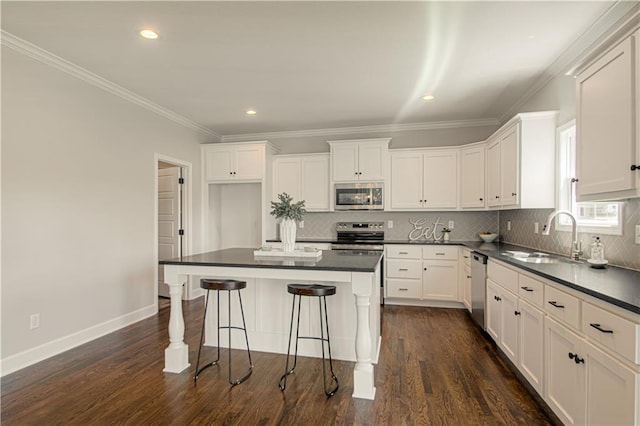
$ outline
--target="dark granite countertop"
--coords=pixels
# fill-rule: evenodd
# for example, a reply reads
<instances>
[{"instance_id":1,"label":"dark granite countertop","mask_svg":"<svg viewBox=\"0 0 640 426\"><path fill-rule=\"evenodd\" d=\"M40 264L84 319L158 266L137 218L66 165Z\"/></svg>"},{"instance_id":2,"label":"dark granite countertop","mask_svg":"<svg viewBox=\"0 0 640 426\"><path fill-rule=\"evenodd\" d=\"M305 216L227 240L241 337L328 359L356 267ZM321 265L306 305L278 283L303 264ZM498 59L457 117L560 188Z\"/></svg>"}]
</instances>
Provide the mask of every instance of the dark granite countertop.
<instances>
[{"instance_id":1,"label":"dark granite countertop","mask_svg":"<svg viewBox=\"0 0 640 426\"><path fill-rule=\"evenodd\" d=\"M382 253L354 254L349 252L325 250L320 258L274 257L254 257L254 248L231 248L167 260L161 260L159 264L173 265L218 266L232 267L255 268L298 269L361 272L374 272L377 265L382 257Z\"/></svg>"},{"instance_id":2,"label":"dark granite countertop","mask_svg":"<svg viewBox=\"0 0 640 426\"><path fill-rule=\"evenodd\" d=\"M503 243L485 243L481 241L455 241L445 242L397 240L383 240L384 244L448 245L465 247L547 279L620 307L640 315L640 271L636 271L608 265L602 269L594 269L585 261L574 261L567 257L552 255L558 259L558 263L536 264L519 261L510 256L506 251L518 251L531 253L540 251L534 249ZM303 243L331 243L336 240L324 239L302 239L297 241ZM270 240L274 242L279 240Z\"/></svg>"}]
</instances>

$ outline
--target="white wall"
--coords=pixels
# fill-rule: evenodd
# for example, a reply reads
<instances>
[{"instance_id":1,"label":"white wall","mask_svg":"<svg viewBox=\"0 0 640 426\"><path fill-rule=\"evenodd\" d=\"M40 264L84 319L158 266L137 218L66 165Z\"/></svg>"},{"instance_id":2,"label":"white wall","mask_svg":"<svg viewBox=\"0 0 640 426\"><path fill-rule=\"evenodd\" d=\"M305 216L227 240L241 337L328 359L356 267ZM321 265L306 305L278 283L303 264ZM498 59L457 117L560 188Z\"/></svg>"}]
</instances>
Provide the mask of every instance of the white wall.
<instances>
[{"instance_id":1,"label":"white wall","mask_svg":"<svg viewBox=\"0 0 640 426\"><path fill-rule=\"evenodd\" d=\"M289 154L308 153L329 152L329 147L326 140L381 138L386 137L392 138L390 149L405 148L455 146L482 141L492 134L499 126L476 126L471 127L436 129L388 132L381 132L354 134L333 134L329 136L296 137L288 138L269 138L269 141L280 149L279 154Z\"/></svg>"},{"instance_id":2,"label":"white wall","mask_svg":"<svg viewBox=\"0 0 640 426\"><path fill-rule=\"evenodd\" d=\"M136 105L9 49L2 48L2 61L2 360L3 374L60 350L154 313L157 308L154 277L156 248L154 242L154 155L158 153L189 162L193 164L193 250L198 251L201 245L200 143L206 141L206 137ZM29 318L32 313L40 313L40 328L29 330Z\"/></svg>"}]
</instances>

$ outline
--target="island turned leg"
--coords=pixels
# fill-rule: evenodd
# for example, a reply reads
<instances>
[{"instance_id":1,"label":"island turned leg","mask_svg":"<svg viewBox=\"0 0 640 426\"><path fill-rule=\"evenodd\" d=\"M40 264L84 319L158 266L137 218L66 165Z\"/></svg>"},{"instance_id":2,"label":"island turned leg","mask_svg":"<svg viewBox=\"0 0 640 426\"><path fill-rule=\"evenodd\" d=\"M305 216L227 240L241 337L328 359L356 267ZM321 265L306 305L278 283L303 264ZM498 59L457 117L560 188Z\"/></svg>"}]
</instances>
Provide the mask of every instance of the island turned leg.
<instances>
[{"instance_id":1,"label":"island turned leg","mask_svg":"<svg viewBox=\"0 0 640 426\"><path fill-rule=\"evenodd\" d=\"M352 291L355 296L356 302L357 321L356 334L356 364L354 370L354 390L352 397L372 400L375 398L374 375L374 368L371 357L372 345L371 336L370 313L370 301L374 279L372 274L368 274L352 273Z\"/></svg>"},{"instance_id":2,"label":"island turned leg","mask_svg":"<svg viewBox=\"0 0 640 426\"><path fill-rule=\"evenodd\" d=\"M165 350L165 365L164 372L179 373L187 369L190 365L188 358L188 345L184 343L184 332L185 328L182 307L182 295L184 282L186 281L186 276L178 274L171 265L165 265L165 282L169 285L170 295L170 307L169 332L170 344Z\"/></svg>"}]
</instances>

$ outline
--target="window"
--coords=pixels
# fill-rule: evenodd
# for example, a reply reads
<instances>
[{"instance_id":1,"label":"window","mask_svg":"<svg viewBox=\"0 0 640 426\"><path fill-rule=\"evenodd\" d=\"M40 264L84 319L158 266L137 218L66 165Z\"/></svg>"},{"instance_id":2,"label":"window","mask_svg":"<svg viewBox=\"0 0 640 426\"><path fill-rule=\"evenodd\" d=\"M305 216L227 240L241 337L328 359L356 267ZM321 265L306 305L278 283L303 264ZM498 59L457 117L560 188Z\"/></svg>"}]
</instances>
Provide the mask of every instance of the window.
<instances>
[{"instance_id":1,"label":"window","mask_svg":"<svg viewBox=\"0 0 640 426\"><path fill-rule=\"evenodd\" d=\"M622 202L586 202L580 203L576 202L575 178L576 174L576 132L575 119L558 129L558 171L557 175L558 195L558 209L571 211L577 219L579 231L600 234L606 234L621 235ZM560 230L570 230L571 220L565 215L559 215L556 220L556 228Z\"/></svg>"}]
</instances>

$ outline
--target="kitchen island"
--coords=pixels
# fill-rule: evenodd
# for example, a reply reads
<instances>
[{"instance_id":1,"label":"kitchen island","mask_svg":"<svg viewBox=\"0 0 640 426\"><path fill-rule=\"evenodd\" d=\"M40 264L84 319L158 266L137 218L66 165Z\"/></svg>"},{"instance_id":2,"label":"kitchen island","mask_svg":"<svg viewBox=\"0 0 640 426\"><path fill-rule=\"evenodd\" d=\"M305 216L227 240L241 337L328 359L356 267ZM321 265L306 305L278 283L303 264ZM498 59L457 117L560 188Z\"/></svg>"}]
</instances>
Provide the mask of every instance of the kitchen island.
<instances>
[{"instance_id":1,"label":"kitchen island","mask_svg":"<svg viewBox=\"0 0 640 426\"><path fill-rule=\"evenodd\" d=\"M286 288L287 283L319 283L336 285L337 293L327 299L332 350L335 359L355 361L353 397L371 399L375 398L374 365L377 361L380 343L380 266L381 254L354 254L338 251L324 251L319 258L266 257L255 256L253 248L232 248L163 261L165 282L170 288L171 306L169 326L170 343L165 352L165 372L180 373L189 367L188 348L184 341L185 326L182 311L182 290L188 276L240 279L248 282L242 295L251 350L280 353L286 353L291 311L291 297ZM304 300L299 335L319 335L318 305ZM300 341L299 355L320 357L320 344L315 341ZM206 345L217 345L214 319L215 315L207 315ZM232 294L232 323L240 320L236 297ZM221 303L221 323L227 323L226 303ZM242 340L232 341L232 347L242 348ZM215 310L215 300L211 300L208 307ZM222 338L222 347L226 339Z\"/></svg>"}]
</instances>

